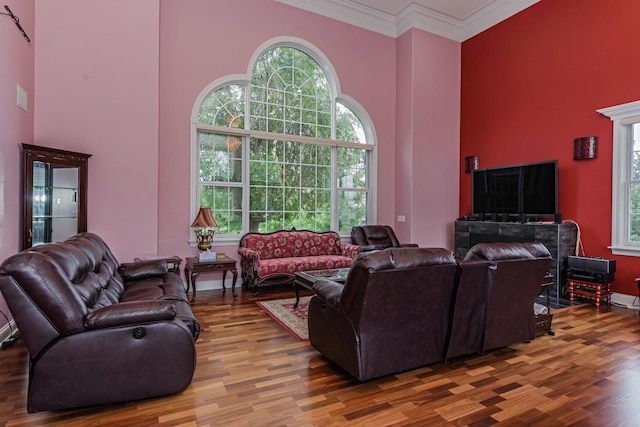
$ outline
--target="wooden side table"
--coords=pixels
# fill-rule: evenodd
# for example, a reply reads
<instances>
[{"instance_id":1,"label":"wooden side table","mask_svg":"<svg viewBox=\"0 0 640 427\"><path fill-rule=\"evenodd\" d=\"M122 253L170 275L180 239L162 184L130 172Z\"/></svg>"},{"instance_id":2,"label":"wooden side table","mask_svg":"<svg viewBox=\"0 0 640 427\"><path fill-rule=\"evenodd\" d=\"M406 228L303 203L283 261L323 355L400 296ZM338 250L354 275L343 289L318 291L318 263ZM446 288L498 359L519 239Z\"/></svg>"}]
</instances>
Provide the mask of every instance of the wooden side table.
<instances>
[{"instance_id":1,"label":"wooden side table","mask_svg":"<svg viewBox=\"0 0 640 427\"><path fill-rule=\"evenodd\" d=\"M187 295L192 284L193 288L193 294L191 299L191 303L195 302L196 294L196 280L200 273L221 272L223 273L223 293L226 292L225 282L227 271L231 271L233 274L232 287L232 294L234 298L238 298L235 289L238 272L237 274L236 260L228 257L221 259L206 261L201 261L197 258L193 257L187 257L185 267L184 267L187 286Z\"/></svg>"},{"instance_id":2,"label":"wooden side table","mask_svg":"<svg viewBox=\"0 0 640 427\"><path fill-rule=\"evenodd\" d=\"M555 335L555 331L551 327L553 316L551 312L550 299L550 289L554 284L552 275L548 275L545 277L546 281L541 286L541 290L546 291L546 304L544 304L546 307L546 314L540 314L535 317L534 324L536 336L546 333L551 336Z\"/></svg>"}]
</instances>

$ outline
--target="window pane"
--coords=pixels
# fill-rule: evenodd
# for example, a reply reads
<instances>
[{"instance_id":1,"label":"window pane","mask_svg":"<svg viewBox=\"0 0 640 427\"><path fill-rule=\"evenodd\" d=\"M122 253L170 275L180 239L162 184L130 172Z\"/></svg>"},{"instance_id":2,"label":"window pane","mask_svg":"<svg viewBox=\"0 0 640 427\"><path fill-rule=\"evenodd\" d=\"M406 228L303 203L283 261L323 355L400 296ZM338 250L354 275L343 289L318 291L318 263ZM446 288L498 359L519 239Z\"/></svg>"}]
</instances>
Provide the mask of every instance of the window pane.
<instances>
[{"instance_id":1,"label":"window pane","mask_svg":"<svg viewBox=\"0 0 640 427\"><path fill-rule=\"evenodd\" d=\"M336 103L336 139L343 141L366 143L366 140L363 127L361 122L358 118L352 111L352 110L340 103Z\"/></svg>"},{"instance_id":2,"label":"window pane","mask_svg":"<svg viewBox=\"0 0 640 427\"><path fill-rule=\"evenodd\" d=\"M203 182L241 182L242 176L242 151L240 148L242 144L242 139L236 136L211 133L200 131L198 132L199 154L199 180Z\"/></svg>"},{"instance_id":3,"label":"window pane","mask_svg":"<svg viewBox=\"0 0 640 427\"><path fill-rule=\"evenodd\" d=\"M198 113L198 123L202 124L240 128L244 128L245 85L229 85L212 92L203 102Z\"/></svg>"},{"instance_id":4,"label":"window pane","mask_svg":"<svg viewBox=\"0 0 640 427\"><path fill-rule=\"evenodd\" d=\"M640 180L640 123L637 123L632 126L631 138L632 148L632 155L631 162L632 160L631 175L631 180Z\"/></svg>"},{"instance_id":5,"label":"window pane","mask_svg":"<svg viewBox=\"0 0 640 427\"><path fill-rule=\"evenodd\" d=\"M631 184L629 188L630 200L629 225L629 238L630 242L640 243L640 184Z\"/></svg>"},{"instance_id":6,"label":"window pane","mask_svg":"<svg viewBox=\"0 0 640 427\"><path fill-rule=\"evenodd\" d=\"M203 185L200 191L200 207L210 207L218 225L216 232L223 234L238 234L242 232L242 187Z\"/></svg>"},{"instance_id":7,"label":"window pane","mask_svg":"<svg viewBox=\"0 0 640 427\"><path fill-rule=\"evenodd\" d=\"M339 203L339 232L345 232L350 231L352 226L359 224L366 224L367 193L362 191L339 191L338 195Z\"/></svg>"},{"instance_id":8,"label":"window pane","mask_svg":"<svg viewBox=\"0 0 640 427\"><path fill-rule=\"evenodd\" d=\"M628 216L629 226L629 234L628 238L630 243L640 243L640 183L637 181L640 181L640 124L637 123L631 126L631 142L632 146L630 162L631 161L629 188L629 212Z\"/></svg>"},{"instance_id":9,"label":"window pane","mask_svg":"<svg viewBox=\"0 0 640 427\"><path fill-rule=\"evenodd\" d=\"M337 171L338 187L343 188L367 188L367 176L366 159L367 155L366 150L350 148L338 147L338 164Z\"/></svg>"},{"instance_id":10,"label":"window pane","mask_svg":"<svg viewBox=\"0 0 640 427\"><path fill-rule=\"evenodd\" d=\"M305 53L297 49L288 47L277 47L266 52L258 58L252 72L250 111L251 116L250 129L314 137L331 138L331 93L328 81L322 69L315 60Z\"/></svg>"},{"instance_id":11,"label":"window pane","mask_svg":"<svg viewBox=\"0 0 640 427\"><path fill-rule=\"evenodd\" d=\"M285 141L265 141L252 138L249 145L250 157L249 171L251 186L249 194L251 213L261 214L262 221L251 220L251 227L257 227L262 231L273 231L283 228L311 229L317 231L325 231L330 229L331 209L331 147ZM328 159L329 165L325 166L307 162L317 158ZM264 158L260 152L265 145L268 146L266 160L256 160ZM263 180L267 181L262 185L257 185ZM259 153L254 157L254 150Z\"/></svg>"}]
</instances>

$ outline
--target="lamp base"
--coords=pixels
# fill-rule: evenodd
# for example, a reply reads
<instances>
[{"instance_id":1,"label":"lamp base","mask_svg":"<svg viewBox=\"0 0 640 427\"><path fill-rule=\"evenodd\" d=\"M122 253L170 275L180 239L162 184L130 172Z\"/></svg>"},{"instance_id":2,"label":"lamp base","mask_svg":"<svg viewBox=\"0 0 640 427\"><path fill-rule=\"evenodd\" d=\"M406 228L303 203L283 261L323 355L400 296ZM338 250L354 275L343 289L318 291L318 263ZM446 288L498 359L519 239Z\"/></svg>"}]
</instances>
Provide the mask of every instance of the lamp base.
<instances>
[{"instance_id":1,"label":"lamp base","mask_svg":"<svg viewBox=\"0 0 640 427\"><path fill-rule=\"evenodd\" d=\"M217 255L215 252L211 252L207 250L208 251L204 251L200 252L199 257L199 261L214 261L217 259Z\"/></svg>"}]
</instances>

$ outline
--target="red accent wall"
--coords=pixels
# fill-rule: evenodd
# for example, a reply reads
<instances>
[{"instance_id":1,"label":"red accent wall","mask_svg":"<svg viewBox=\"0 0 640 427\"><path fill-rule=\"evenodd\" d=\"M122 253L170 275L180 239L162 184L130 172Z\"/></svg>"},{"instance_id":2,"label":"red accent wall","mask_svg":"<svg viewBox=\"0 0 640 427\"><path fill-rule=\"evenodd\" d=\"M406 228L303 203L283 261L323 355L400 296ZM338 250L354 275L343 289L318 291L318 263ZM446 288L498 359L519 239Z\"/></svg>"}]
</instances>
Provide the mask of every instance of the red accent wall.
<instances>
[{"instance_id":1,"label":"red accent wall","mask_svg":"<svg viewBox=\"0 0 640 427\"><path fill-rule=\"evenodd\" d=\"M640 277L640 257L613 256L607 247L611 244L612 126L610 119L596 112L597 109L640 99L639 68L640 25L636 22L640 12L640 2L636 0L542 0L530 8L462 43L461 108L461 151L460 214L465 215L471 208L471 175L464 173L464 156L478 154L481 168L555 159L559 160L559 208L565 220L572 220L578 223L586 256L599 256L617 259L617 271L613 291L636 296L635 277ZM594 160L573 161L573 139L584 136L599 136L599 157Z\"/></svg>"}]
</instances>

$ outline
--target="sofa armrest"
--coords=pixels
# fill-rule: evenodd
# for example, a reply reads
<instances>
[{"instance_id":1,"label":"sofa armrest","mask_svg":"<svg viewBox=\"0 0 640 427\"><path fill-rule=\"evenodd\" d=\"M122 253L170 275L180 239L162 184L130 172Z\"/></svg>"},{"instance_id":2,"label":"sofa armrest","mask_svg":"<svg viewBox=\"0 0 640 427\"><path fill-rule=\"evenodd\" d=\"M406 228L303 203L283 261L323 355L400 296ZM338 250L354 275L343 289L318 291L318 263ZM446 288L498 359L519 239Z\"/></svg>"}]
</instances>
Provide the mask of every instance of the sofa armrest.
<instances>
[{"instance_id":1,"label":"sofa armrest","mask_svg":"<svg viewBox=\"0 0 640 427\"><path fill-rule=\"evenodd\" d=\"M167 262L162 259L156 259L152 260L145 260L129 263L124 263L119 266L118 270L125 282L146 279L152 277L157 277L168 273L168 269Z\"/></svg>"},{"instance_id":2,"label":"sofa armrest","mask_svg":"<svg viewBox=\"0 0 640 427\"><path fill-rule=\"evenodd\" d=\"M238 248L238 252L241 256L242 257L252 261L259 261L260 257L258 252L249 248L243 247Z\"/></svg>"},{"instance_id":3,"label":"sofa armrest","mask_svg":"<svg viewBox=\"0 0 640 427\"><path fill-rule=\"evenodd\" d=\"M260 260L260 256L258 252L249 248L245 247L241 247L238 249L238 253L240 256L240 263L243 273L243 279L245 275L252 284L257 279L258 275L258 269Z\"/></svg>"},{"instance_id":4,"label":"sofa armrest","mask_svg":"<svg viewBox=\"0 0 640 427\"><path fill-rule=\"evenodd\" d=\"M360 246L354 244L343 242L341 242L341 251L342 255L347 256L353 259L355 259L360 252L362 252L363 248L364 247Z\"/></svg>"},{"instance_id":5,"label":"sofa armrest","mask_svg":"<svg viewBox=\"0 0 640 427\"><path fill-rule=\"evenodd\" d=\"M367 252L377 250L382 250L386 248L386 246L378 245L366 245L362 246L362 252Z\"/></svg>"},{"instance_id":6,"label":"sofa armrest","mask_svg":"<svg viewBox=\"0 0 640 427\"><path fill-rule=\"evenodd\" d=\"M344 287L345 286L341 284L330 280L322 279L315 282L312 287L313 290L319 298L323 300L328 304L335 307L339 307L339 303L341 298Z\"/></svg>"},{"instance_id":7,"label":"sofa armrest","mask_svg":"<svg viewBox=\"0 0 640 427\"><path fill-rule=\"evenodd\" d=\"M419 245L414 243L408 243L404 244L400 244L396 247L403 248L415 248L419 247Z\"/></svg>"},{"instance_id":8,"label":"sofa armrest","mask_svg":"<svg viewBox=\"0 0 640 427\"><path fill-rule=\"evenodd\" d=\"M176 307L171 301L161 300L152 300L150 301L134 301L119 303L96 310L88 314L85 321L85 328L92 329L110 328L115 326L134 325L140 323L144 323L171 320L175 318L176 314Z\"/></svg>"}]
</instances>

